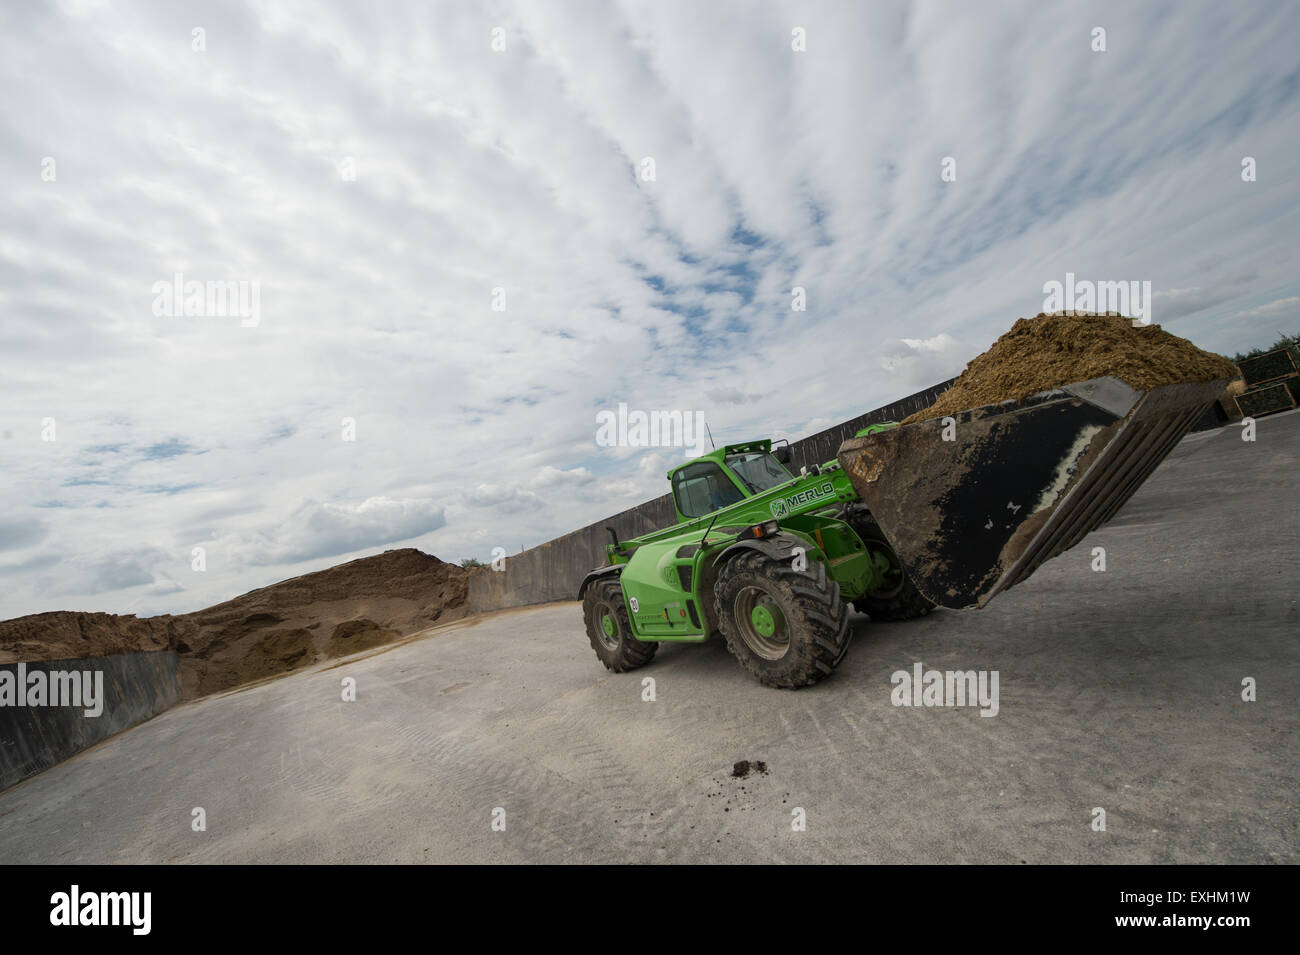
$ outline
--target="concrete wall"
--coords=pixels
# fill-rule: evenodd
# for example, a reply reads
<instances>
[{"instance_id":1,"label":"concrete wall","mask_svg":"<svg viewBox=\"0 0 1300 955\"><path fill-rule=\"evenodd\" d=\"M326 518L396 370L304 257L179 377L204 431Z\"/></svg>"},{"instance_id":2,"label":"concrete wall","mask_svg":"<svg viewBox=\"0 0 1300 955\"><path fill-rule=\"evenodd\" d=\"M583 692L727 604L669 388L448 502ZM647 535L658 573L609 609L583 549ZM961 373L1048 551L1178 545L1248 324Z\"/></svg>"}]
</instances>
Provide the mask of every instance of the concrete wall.
<instances>
[{"instance_id":1,"label":"concrete wall","mask_svg":"<svg viewBox=\"0 0 1300 955\"><path fill-rule=\"evenodd\" d=\"M670 495L666 494L506 559L505 571L476 570L469 579L470 612L483 612L552 601L575 599L580 582L589 571L606 563L605 548L610 539L605 527L613 527L621 540L638 536L675 524L676 515ZM953 378L791 444L791 467L793 471L810 464L818 464L834 458L842 441L869 424L901 419L930 405L953 383Z\"/></svg>"},{"instance_id":2,"label":"concrete wall","mask_svg":"<svg viewBox=\"0 0 1300 955\"><path fill-rule=\"evenodd\" d=\"M86 717L85 707L0 705L0 790L10 786L65 759L103 739L146 720L179 701L181 693L178 656L173 650L58 661L46 661L21 664L26 673L59 671L103 673L103 709L98 717ZM10 672L16 682L20 664L2 664L0 672Z\"/></svg>"}]
</instances>

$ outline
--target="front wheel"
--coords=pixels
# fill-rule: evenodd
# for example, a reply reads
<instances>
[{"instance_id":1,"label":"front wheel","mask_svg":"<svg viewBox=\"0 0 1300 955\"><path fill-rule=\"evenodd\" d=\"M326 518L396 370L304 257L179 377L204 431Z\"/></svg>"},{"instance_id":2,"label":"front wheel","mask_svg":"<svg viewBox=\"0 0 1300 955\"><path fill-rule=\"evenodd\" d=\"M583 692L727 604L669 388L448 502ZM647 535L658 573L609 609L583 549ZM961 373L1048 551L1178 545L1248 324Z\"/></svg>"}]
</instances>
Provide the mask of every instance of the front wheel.
<instances>
[{"instance_id":1,"label":"front wheel","mask_svg":"<svg viewBox=\"0 0 1300 955\"><path fill-rule=\"evenodd\" d=\"M848 518L848 522L861 539L872 556L888 563L884 583L873 591L869 591L853 600L853 606L857 611L866 613L875 621L900 621L922 616L930 612L936 605L918 591L883 532L873 518L865 514L858 514Z\"/></svg>"},{"instance_id":2,"label":"front wheel","mask_svg":"<svg viewBox=\"0 0 1300 955\"><path fill-rule=\"evenodd\" d=\"M653 658L658 646L657 642L640 642L633 635L626 605L619 581L615 578L594 582L585 593L583 605L584 621L591 645L606 668L618 674L646 665Z\"/></svg>"},{"instance_id":3,"label":"front wheel","mask_svg":"<svg viewBox=\"0 0 1300 955\"><path fill-rule=\"evenodd\" d=\"M789 561L773 559L757 551L744 551L728 562L719 573L715 588L716 614L729 650L747 671L762 683L775 687L793 689L812 684L831 673L846 653L850 639L848 607L840 600L838 584L828 577L823 563L812 564L806 572L794 570Z\"/></svg>"}]
</instances>

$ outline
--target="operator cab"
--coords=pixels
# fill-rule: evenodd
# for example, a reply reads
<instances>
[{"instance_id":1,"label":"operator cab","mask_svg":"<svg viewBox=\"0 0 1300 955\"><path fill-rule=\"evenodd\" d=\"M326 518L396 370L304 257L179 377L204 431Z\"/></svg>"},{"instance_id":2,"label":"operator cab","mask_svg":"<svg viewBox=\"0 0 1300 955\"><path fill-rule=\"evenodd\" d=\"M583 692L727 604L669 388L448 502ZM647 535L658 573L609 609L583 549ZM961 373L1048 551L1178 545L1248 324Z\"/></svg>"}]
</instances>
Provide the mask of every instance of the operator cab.
<instances>
[{"instance_id":1,"label":"operator cab","mask_svg":"<svg viewBox=\"0 0 1300 955\"><path fill-rule=\"evenodd\" d=\"M773 452L770 439L738 445L730 445L669 471L675 505L681 519L686 520L703 516L790 481L793 477L785 467L782 460L788 460L788 445L780 447Z\"/></svg>"}]
</instances>

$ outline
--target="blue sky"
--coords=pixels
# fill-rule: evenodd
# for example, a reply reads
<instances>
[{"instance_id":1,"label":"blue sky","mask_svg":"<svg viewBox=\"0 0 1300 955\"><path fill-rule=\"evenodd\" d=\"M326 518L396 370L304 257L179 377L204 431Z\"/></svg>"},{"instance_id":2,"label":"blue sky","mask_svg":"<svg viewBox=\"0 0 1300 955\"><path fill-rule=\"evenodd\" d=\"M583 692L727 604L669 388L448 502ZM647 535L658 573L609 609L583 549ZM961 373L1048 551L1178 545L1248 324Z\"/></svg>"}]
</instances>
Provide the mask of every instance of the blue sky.
<instances>
[{"instance_id":1,"label":"blue sky","mask_svg":"<svg viewBox=\"0 0 1300 955\"><path fill-rule=\"evenodd\" d=\"M530 546L663 492L674 450L597 447L595 413L618 406L704 412L716 439L803 435L956 374L1016 319L1042 309L1044 283L1066 277L1152 282L1154 321L1204 347L1231 353L1300 330L1296 219L1300 202L1300 7L1282 3L678 3L224 4L67 2L0 9L0 297L0 618L54 608L149 613L193 610L273 581L395 546L416 546L449 560ZM178 273L198 282L257 281L260 318L155 315L153 285ZM806 288L807 311L791 311L791 287ZM956 159L956 181L940 180L943 157ZM1241 180L1243 157L1255 159L1256 181ZM1106 51L1093 50L1093 28L1106 29ZM206 570L192 569L193 547L205 548ZM493 288L505 289L505 311L493 311Z\"/></svg>"}]
</instances>

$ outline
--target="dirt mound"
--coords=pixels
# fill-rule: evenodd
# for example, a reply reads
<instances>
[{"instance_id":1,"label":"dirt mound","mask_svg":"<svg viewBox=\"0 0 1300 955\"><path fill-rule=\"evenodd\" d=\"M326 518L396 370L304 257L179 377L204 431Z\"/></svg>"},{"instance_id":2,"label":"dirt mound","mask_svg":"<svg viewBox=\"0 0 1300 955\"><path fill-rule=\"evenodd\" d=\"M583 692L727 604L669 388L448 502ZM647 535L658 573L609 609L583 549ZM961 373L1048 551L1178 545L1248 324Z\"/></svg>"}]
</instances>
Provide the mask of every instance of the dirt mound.
<instances>
[{"instance_id":1,"label":"dirt mound","mask_svg":"<svg viewBox=\"0 0 1300 955\"><path fill-rule=\"evenodd\" d=\"M172 629L170 616L139 619L133 615L58 611L31 615L0 622L0 663L22 661L78 659L88 656L167 649L171 645Z\"/></svg>"},{"instance_id":2,"label":"dirt mound","mask_svg":"<svg viewBox=\"0 0 1300 955\"><path fill-rule=\"evenodd\" d=\"M1040 314L1032 319L1021 318L987 351L970 362L956 382L933 405L906 418L904 424L931 419L998 402L1016 400L1066 384L1109 375L1121 379L1134 388L1143 390L1174 383L1237 378L1238 368L1222 356L1203 351L1184 339L1170 334L1157 325L1134 326L1131 319L1114 314Z\"/></svg>"},{"instance_id":3,"label":"dirt mound","mask_svg":"<svg viewBox=\"0 0 1300 955\"><path fill-rule=\"evenodd\" d=\"M437 623L457 619L467 613L468 571L412 548L364 558L265 587L191 614L145 618L101 613L53 612L0 621L0 662L64 659L172 648L180 653L183 695L187 700L383 644Z\"/></svg>"}]
</instances>

